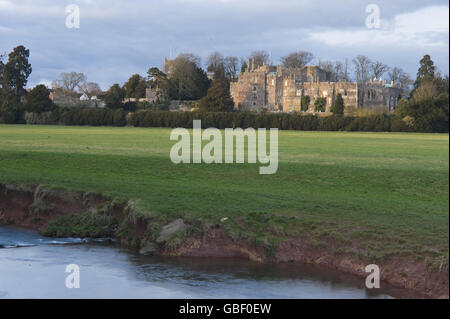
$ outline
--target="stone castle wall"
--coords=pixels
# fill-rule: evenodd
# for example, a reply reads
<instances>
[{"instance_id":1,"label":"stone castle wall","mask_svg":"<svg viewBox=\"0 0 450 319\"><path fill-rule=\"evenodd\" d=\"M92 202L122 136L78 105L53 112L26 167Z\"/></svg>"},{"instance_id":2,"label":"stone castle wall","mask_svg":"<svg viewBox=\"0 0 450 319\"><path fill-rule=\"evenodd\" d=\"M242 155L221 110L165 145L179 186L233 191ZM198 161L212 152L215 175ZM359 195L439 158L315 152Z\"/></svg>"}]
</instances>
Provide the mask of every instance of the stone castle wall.
<instances>
[{"instance_id":1,"label":"stone castle wall","mask_svg":"<svg viewBox=\"0 0 450 319\"><path fill-rule=\"evenodd\" d=\"M309 96L311 100L308 112L314 112L314 103L317 98L322 97L326 99L326 112L329 112L336 99L337 94L341 94L347 109L385 107L392 111L396 106L400 95L400 89L393 87L386 87L386 83L381 81L373 81L364 85L353 82L330 82L331 74L317 67L309 66L302 69L285 69L280 66L271 66L265 65L255 69L249 68L240 74L237 82L231 83L230 91L235 103L235 108L241 110L259 110L266 109L272 111L301 111L301 100L303 96Z\"/></svg>"}]
</instances>

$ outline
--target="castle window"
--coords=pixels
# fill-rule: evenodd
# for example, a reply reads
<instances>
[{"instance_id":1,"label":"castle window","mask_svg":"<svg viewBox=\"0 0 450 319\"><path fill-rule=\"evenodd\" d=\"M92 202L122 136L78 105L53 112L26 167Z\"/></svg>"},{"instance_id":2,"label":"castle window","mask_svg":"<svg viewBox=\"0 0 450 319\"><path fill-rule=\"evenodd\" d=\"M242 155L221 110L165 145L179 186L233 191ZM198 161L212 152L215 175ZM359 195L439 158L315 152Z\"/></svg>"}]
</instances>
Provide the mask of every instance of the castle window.
<instances>
[{"instance_id":1,"label":"castle window","mask_svg":"<svg viewBox=\"0 0 450 319\"><path fill-rule=\"evenodd\" d=\"M253 91L257 91L257 87L255 85L253 88Z\"/></svg>"},{"instance_id":2,"label":"castle window","mask_svg":"<svg viewBox=\"0 0 450 319\"><path fill-rule=\"evenodd\" d=\"M256 106L256 102L252 102L254 103L251 105Z\"/></svg>"},{"instance_id":3,"label":"castle window","mask_svg":"<svg viewBox=\"0 0 450 319\"><path fill-rule=\"evenodd\" d=\"M348 95L347 90L344 90L344 96L347 96Z\"/></svg>"}]
</instances>

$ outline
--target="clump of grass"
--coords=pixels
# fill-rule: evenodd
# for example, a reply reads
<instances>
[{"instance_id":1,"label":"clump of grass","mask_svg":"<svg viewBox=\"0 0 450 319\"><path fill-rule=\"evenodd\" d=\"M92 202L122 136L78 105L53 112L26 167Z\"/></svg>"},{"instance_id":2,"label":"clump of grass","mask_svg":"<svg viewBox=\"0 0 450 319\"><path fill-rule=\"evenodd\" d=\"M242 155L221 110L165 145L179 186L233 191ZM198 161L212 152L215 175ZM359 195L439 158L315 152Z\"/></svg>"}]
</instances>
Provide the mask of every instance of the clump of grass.
<instances>
[{"instance_id":1,"label":"clump of grass","mask_svg":"<svg viewBox=\"0 0 450 319\"><path fill-rule=\"evenodd\" d=\"M103 212L84 212L86 213L63 215L65 216L60 216L50 222L46 227L43 233L47 236L56 237L70 237L93 238L99 238L112 237L115 235L118 225L116 218Z\"/></svg>"},{"instance_id":2,"label":"clump of grass","mask_svg":"<svg viewBox=\"0 0 450 319\"><path fill-rule=\"evenodd\" d=\"M171 252L176 250L182 243L185 239L186 238L186 234L183 230L183 232L178 232L173 235L165 244L164 246L167 251Z\"/></svg>"},{"instance_id":3,"label":"clump of grass","mask_svg":"<svg viewBox=\"0 0 450 319\"><path fill-rule=\"evenodd\" d=\"M317 248L323 248L323 249L327 247L327 244L324 242L313 239L311 241L311 246Z\"/></svg>"}]
</instances>

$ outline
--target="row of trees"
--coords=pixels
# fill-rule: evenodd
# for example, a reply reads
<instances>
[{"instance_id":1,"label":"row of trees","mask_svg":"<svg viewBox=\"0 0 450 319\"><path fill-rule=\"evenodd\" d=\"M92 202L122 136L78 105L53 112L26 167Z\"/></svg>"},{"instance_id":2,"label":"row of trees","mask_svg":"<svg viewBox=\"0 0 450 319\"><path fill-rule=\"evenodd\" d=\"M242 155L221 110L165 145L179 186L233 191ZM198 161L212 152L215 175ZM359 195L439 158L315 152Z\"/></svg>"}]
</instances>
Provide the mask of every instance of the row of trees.
<instances>
[{"instance_id":1,"label":"row of trees","mask_svg":"<svg viewBox=\"0 0 450 319\"><path fill-rule=\"evenodd\" d=\"M166 65L167 74L155 67L148 69L146 78L136 74L132 75L122 87L117 83L110 87L105 98L106 105L111 108L122 107L121 101L125 98L134 98L139 99L145 97L146 88L158 89L158 98L153 109L167 109L170 100L198 100L203 99L199 104L202 110L221 111L229 111L234 109L229 92L229 83L237 80L239 71L243 71L248 67L246 59L241 59L235 56L224 56L219 52L214 52L207 57L205 65L206 73L201 66L201 60L199 56L192 54L181 54ZM360 82L367 82L370 77L381 78L385 73L389 72L389 79L395 81L407 90L412 82L407 74L402 69L395 67L390 71L388 66L379 61L372 62L369 58L361 55L352 60ZM344 61L319 61L319 67L331 73L331 81L351 81L348 59ZM281 58L282 65L287 68L301 68L310 64L314 59L314 55L306 51L297 51ZM271 63L269 52L260 50L254 52L247 58L251 59L254 67ZM214 77L212 82L208 79L207 72ZM322 109L321 104L315 108Z\"/></svg>"},{"instance_id":2,"label":"row of trees","mask_svg":"<svg viewBox=\"0 0 450 319\"><path fill-rule=\"evenodd\" d=\"M370 75L379 79L388 72L391 79L398 82L402 87L409 87L414 82L412 96L402 99L396 112L397 118L401 118L405 125L415 131L443 132L448 131L448 76L444 78L438 73L429 55L424 56L420 63L416 81L413 82L407 74L399 68L391 68L379 61L373 62L366 57L361 55L353 59L359 82L368 81ZM237 57L224 57L216 51L207 58L207 70L215 75L211 84L200 67L200 58L194 55L181 55L170 63L168 75L156 68L149 69L146 83L149 87L161 89L168 98L191 99L201 98L199 104L201 112L229 112L233 110L233 101L230 96L229 84L235 77L237 73ZM283 64L287 67L303 67L312 61L313 55L307 52L299 51L282 58ZM116 105L129 91L130 83L135 83L133 87L138 88L140 81L132 81L133 76L124 86L122 90L118 84L111 87L107 97L116 96L112 101L107 100L107 105ZM321 66L326 70L333 70L337 80L348 80L348 61L344 63L328 63ZM345 106L342 96L338 94L331 109L333 114L341 117L344 113ZM269 55L263 51L257 51L252 54L252 60L255 66L268 63ZM319 112L325 112L326 101L322 98L317 98L314 103L314 111ZM309 109L311 98L305 95L301 101L301 110L305 112ZM242 64L242 68L246 67L245 60Z\"/></svg>"},{"instance_id":3,"label":"row of trees","mask_svg":"<svg viewBox=\"0 0 450 319\"><path fill-rule=\"evenodd\" d=\"M392 68L380 61L373 61L365 55L359 55L352 60L353 70L359 75L357 80L355 74L355 80L362 81L367 81L371 78L381 79L384 75L390 81L394 81L405 87L410 86L413 82L408 74L402 69L396 66ZM237 70L243 70L248 67L246 59L241 59L232 56L224 58L219 52L213 52L207 59L206 67L209 72L216 72L220 65L224 65L225 73L230 81L237 80ZM317 65L326 71L331 72L331 81L352 81L351 70L351 66L348 59L341 61L331 61L319 59ZM296 51L280 58L282 66L286 68L302 68L312 63L315 59L313 53L306 51ZM254 60L254 67L258 67L263 65L272 63L270 53L263 50L252 52L248 59ZM239 67L239 60L241 66Z\"/></svg>"},{"instance_id":4,"label":"row of trees","mask_svg":"<svg viewBox=\"0 0 450 319\"><path fill-rule=\"evenodd\" d=\"M157 68L152 68L148 70L146 78L136 74L132 75L122 88L122 94L118 92L118 83L112 87L112 96L128 98L144 98L146 87L158 88L162 91L161 100L196 100L206 96L210 84L207 75L202 68L200 57L193 54L180 54L176 59L169 61L167 75ZM243 71L248 67L247 60L233 56L224 56L219 52L213 52L207 58L204 67L209 74L213 74L214 80L218 80L222 83L216 83L211 93L218 92L219 87L227 84L228 88L221 89L220 94L225 94L229 87L229 83L237 80L239 71ZM391 68L379 61L373 61L364 55L359 55L352 60L358 82L366 82L371 78L379 79L387 74L389 80L395 81L407 92L412 82L408 74L398 67ZM331 73L331 81L351 81L349 59L342 61L327 61L319 60L318 66ZM281 58L282 65L287 68L301 68L308 65L314 60L314 56L311 52L303 51L296 51ZM266 51L261 50L253 52L247 59L251 59L254 67L258 67L265 64L270 64L270 54ZM229 109L229 104L225 108L215 104L210 110L224 110ZM207 98L211 101L211 96Z\"/></svg>"},{"instance_id":5,"label":"row of trees","mask_svg":"<svg viewBox=\"0 0 450 319\"><path fill-rule=\"evenodd\" d=\"M146 88L152 88L157 93L155 110L167 109L159 106L167 106L168 101L175 99L180 100L199 100L198 105L202 112L229 112L234 110L233 100L230 95L230 82L236 79L239 67L237 57L225 57L216 52L207 57L207 71L213 75L211 81L201 66L200 58L192 54L182 54L167 64L165 70L167 74L156 68L149 68L146 78L134 73L123 86L114 83L105 95L105 103L108 108L135 112L136 108L128 104L123 104L124 98L144 98ZM39 85L27 92L26 85L32 70L29 60L29 50L22 46L18 46L8 56L0 55L0 122L17 123L24 122L24 112L42 113L53 111L56 107L49 97L49 90L43 85ZM408 126L420 131L448 131L448 77L442 77L436 69L430 56L426 55L421 61L411 95L400 102L396 114ZM358 81L366 81L371 74L378 78L387 72L393 77L409 85L413 81L401 70L395 67L389 72L389 68L381 62L373 62L365 56L359 56L352 60L358 72ZM81 73L72 72L63 74L52 84L65 94L70 95L76 92L84 92L90 95L100 94L101 90L98 84L91 82ZM299 51L282 58L283 64L287 67L300 67L310 64L314 57L310 52ZM348 63L323 63L322 67L333 71L338 79L345 79L348 75ZM270 55L264 51L252 52L251 58L255 66L270 62ZM345 106L342 97L338 94L331 109L334 115L343 115ZM325 101L319 97L314 104L315 111L321 112L325 111ZM306 111L309 107L311 99L305 95L301 102L301 110ZM241 69L246 67L246 61L241 61Z\"/></svg>"}]
</instances>

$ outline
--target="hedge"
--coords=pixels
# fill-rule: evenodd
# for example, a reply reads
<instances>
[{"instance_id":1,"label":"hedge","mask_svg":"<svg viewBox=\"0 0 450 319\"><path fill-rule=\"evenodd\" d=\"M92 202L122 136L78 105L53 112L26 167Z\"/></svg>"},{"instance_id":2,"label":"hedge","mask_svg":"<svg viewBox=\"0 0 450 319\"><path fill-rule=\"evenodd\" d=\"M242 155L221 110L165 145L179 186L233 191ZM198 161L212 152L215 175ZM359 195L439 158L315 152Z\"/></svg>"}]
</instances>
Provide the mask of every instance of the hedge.
<instances>
[{"instance_id":1,"label":"hedge","mask_svg":"<svg viewBox=\"0 0 450 319\"><path fill-rule=\"evenodd\" d=\"M300 113L266 113L244 112L184 112L150 111L146 110L135 112L127 112L122 109L83 109L61 108L52 112L33 116L29 113L26 117L28 124L45 124L103 126L163 127L174 128L180 127L187 128L193 128L193 120L202 120L202 128L215 127L220 129L229 128L277 128L281 130L335 131L363 131L386 132L411 132L411 128L401 119L394 115L384 114L361 117L352 117L332 115L328 116L304 115Z\"/></svg>"}]
</instances>

